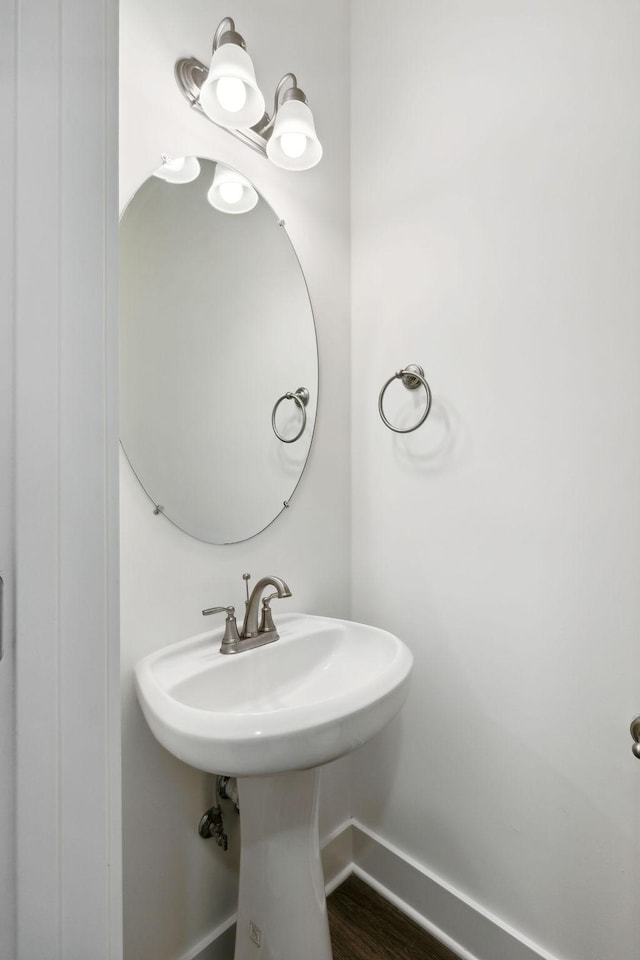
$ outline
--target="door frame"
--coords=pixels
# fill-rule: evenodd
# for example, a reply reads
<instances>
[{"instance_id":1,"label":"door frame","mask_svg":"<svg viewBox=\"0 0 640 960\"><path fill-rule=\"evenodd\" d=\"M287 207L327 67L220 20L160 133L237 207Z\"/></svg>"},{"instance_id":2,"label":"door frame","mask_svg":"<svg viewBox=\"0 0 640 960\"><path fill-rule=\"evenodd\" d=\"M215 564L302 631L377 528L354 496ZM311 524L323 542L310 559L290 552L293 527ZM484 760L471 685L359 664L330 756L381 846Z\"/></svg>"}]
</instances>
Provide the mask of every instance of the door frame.
<instances>
[{"instance_id":1,"label":"door frame","mask_svg":"<svg viewBox=\"0 0 640 960\"><path fill-rule=\"evenodd\" d=\"M118 0L14 0L17 17L15 44L16 60L15 341L16 759L17 960L71 960L75 957L116 960L122 956L118 557L117 292L117 190Z\"/></svg>"},{"instance_id":2,"label":"door frame","mask_svg":"<svg viewBox=\"0 0 640 960\"><path fill-rule=\"evenodd\" d=\"M12 957L15 952L15 800L13 788L15 776L14 708L15 688L13 628L14 542L13 526L14 504L13 465L14 461L14 263L14 157L8 150L3 158L3 171L0 180L0 576L4 583L0 603L0 812L0 952ZM15 53L16 11L13 4L0 5L0 62L4 65L0 75L0 124L9 144L13 142L15 121Z\"/></svg>"}]
</instances>

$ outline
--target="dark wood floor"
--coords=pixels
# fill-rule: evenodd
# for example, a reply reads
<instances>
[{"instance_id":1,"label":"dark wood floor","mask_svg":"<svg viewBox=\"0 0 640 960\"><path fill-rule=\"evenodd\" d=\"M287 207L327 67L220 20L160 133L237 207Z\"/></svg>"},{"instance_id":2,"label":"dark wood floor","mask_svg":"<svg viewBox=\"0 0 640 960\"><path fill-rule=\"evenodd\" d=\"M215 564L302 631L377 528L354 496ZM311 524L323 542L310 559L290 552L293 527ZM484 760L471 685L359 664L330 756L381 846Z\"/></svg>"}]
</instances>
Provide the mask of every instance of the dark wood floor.
<instances>
[{"instance_id":1,"label":"dark wood floor","mask_svg":"<svg viewBox=\"0 0 640 960\"><path fill-rule=\"evenodd\" d=\"M357 877L352 875L327 898L332 947L334 960L458 960L457 956L409 919Z\"/></svg>"}]
</instances>

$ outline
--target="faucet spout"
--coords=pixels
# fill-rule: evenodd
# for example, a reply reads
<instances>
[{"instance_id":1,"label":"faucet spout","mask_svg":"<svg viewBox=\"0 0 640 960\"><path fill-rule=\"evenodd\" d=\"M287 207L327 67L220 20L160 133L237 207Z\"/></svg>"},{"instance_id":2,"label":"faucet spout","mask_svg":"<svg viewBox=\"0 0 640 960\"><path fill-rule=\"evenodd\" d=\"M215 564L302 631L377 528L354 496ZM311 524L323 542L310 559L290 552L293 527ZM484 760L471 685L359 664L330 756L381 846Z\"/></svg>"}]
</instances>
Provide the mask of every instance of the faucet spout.
<instances>
[{"instance_id":1,"label":"faucet spout","mask_svg":"<svg viewBox=\"0 0 640 960\"><path fill-rule=\"evenodd\" d=\"M275 576L266 576L257 581L248 600L241 633L241 638L252 638L258 636L258 620L262 595L266 587L274 587L278 598L292 597L290 589L284 580Z\"/></svg>"}]
</instances>

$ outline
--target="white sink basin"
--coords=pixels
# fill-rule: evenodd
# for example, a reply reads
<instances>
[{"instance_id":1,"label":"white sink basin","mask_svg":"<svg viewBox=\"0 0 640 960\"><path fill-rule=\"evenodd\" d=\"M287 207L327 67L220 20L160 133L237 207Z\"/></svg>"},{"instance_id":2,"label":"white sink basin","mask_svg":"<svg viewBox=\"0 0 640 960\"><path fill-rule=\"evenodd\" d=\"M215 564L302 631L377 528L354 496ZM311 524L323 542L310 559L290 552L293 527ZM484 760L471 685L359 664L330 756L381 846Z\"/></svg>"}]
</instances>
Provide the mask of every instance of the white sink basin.
<instances>
[{"instance_id":1,"label":"white sink basin","mask_svg":"<svg viewBox=\"0 0 640 960\"><path fill-rule=\"evenodd\" d=\"M146 719L157 740L176 757L203 771L240 777L260 776L312 768L352 751L382 729L400 708L406 697L413 658L409 650L394 634L355 622L298 614L281 613L276 617L280 640L262 647L233 655L219 654L222 629L197 635L157 651L140 661L135 670L138 697Z\"/></svg>"},{"instance_id":2,"label":"white sink basin","mask_svg":"<svg viewBox=\"0 0 640 960\"><path fill-rule=\"evenodd\" d=\"M237 654L223 655L219 651L223 628L199 635L164 648L142 659L135 669L138 698L150 728L161 744L178 758L202 770L237 777L242 827L238 916L234 960L255 960L259 943L260 960L329 960L332 956L318 838L319 766L352 750L377 733L397 713L406 698L412 663L411 652L398 638L382 630L354 622L297 614L277 613L278 641Z\"/></svg>"}]
</instances>

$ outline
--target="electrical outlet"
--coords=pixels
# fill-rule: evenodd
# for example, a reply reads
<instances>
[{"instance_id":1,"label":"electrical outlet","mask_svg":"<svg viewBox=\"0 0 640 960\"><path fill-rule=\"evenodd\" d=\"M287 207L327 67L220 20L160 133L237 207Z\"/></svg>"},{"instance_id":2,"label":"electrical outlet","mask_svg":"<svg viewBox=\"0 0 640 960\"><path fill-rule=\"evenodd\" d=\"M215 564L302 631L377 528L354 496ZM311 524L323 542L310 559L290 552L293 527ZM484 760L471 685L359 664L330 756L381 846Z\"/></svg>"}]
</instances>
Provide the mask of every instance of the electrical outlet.
<instances>
[{"instance_id":1,"label":"electrical outlet","mask_svg":"<svg viewBox=\"0 0 640 960\"><path fill-rule=\"evenodd\" d=\"M250 920L249 927L249 936L251 940L257 947L261 946L262 937L260 928L254 923Z\"/></svg>"}]
</instances>

